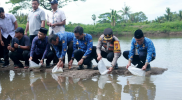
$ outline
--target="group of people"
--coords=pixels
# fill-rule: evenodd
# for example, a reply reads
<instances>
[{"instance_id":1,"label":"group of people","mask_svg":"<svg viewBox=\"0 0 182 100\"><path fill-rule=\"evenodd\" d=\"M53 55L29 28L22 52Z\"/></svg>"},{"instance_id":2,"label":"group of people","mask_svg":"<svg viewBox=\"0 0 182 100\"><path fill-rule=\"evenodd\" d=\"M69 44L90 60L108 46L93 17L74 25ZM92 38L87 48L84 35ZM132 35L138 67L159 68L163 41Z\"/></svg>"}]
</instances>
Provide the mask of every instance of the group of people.
<instances>
[{"instance_id":1,"label":"group of people","mask_svg":"<svg viewBox=\"0 0 182 100\"><path fill-rule=\"evenodd\" d=\"M46 67L50 67L51 61L59 67L64 67L65 63L65 57L67 52L68 58L68 67L70 69L72 65L75 58L79 64L78 70L84 69L83 65L87 65L87 68L90 69L92 68L92 60L95 59L98 63L102 58L106 58L112 64L109 68L110 73L114 69L118 69L118 63L117 65L118 58L122 56L121 49L119 39L113 35L113 32L111 28L106 28L103 32L103 34L99 37L97 46L93 46L93 40L91 35L84 33L84 29L80 26L75 27L74 32L66 32L65 29L66 18L64 12L56 7L59 5L57 0L51 1L51 8L53 9L49 15L48 13L47 20L47 24L49 27L49 36L47 36L48 31L45 27L45 15L44 11L37 7L39 6L39 0L32 0L32 6L33 10L29 13L26 28L24 32L24 29L18 26L16 19L14 15L4 12L4 8L0 7L0 38L1 46L3 46L4 58L4 62L3 67L9 66L9 56L14 63L14 68L23 68L21 67L28 68L29 66L29 60L39 63L44 64L44 59L46 59ZM129 60L128 65L125 67L128 68L131 64L137 65L137 67L147 71L150 70L150 62L156 58L155 48L153 42L148 38L144 36L143 31L139 29L134 32L134 36L131 43L131 51L124 51L123 54L124 57ZM19 61L24 59L25 63L25 66ZM29 29L29 37L26 35ZM92 69L98 70L97 66ZM9 44L11 40L11 45Z\"/></svg>"}]
</instances>

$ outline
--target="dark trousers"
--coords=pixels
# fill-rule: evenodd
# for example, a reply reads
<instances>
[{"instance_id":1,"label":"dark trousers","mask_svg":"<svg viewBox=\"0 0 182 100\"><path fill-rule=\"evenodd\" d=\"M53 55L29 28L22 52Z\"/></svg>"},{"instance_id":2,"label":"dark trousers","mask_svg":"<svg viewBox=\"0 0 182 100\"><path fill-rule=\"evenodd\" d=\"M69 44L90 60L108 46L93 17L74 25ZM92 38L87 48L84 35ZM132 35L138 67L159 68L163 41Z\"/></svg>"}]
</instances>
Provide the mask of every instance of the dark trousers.
<instances>
[{"instance_id":1,"label":"dark trousers","mask_svg":"<svg viewBox=\"0 0 182 100\"><path fill-rule=\"evenodd\" d=\"M71 41L72 42L68 43L67 53L68 57L68 63L70 61L72 56L73 50L73 42ZM53 50L55 56L53 62L53 63L57 63L59 60L56 55L56 53L53 47L52 46ZM59 47L60 52L62 52L62 46ZM63 63L65 63L65 58L64 56Z\"/></svg>"},{"instance_id":2,"label":"dark trousers","mask_svg":"<svg viewBox=\"0 0 182 100\"><path fill-rule=\"evenodd\" d=\"M38 35L29 35L31 45L32 43L32 42L35 36L36 37Z\"/></svg>"},{"instance_id":3,"label":"dark trousers","mask_svg":"<svg viewBox=\"0 0 182 100\"><path fill-rule=\"evenodd\" d=\"M50 64L50 63L53 59L54 58L54 54L51 50L45 57L47 60L46 61L46 65L49 64ZM33 61L38 64L41 62L37 59L42 59L43 54L38 55L35 53L34 52L33 57L32 61Z\"/></svg>"},{"instance_id":4,"label":"dark trousers","mask_svg":"<svg viewBox=\"0 0 182 100\"><path fill-rule=\"evenodd\" d=\"M25 61L25 66L29 66L29 55L30 51L25 50L24 52L23 50L23 53L14 52L10 52L9 55L9 56L14 63L14 65L16 65L20 67L23 67L22 63L18 60L22 60Z\"/></svg>"},{"instance_id":5,"label":"dark trousers","mask_svg":"<svg viewBox=\"0 0 182 100\"><path fill-rule=\"evenodd\" d=\"M9 64L9 57L8 53L9 55L9 50L7 48L10 43L10 42L12 39L13 38L9 35L7 38L7 39L2 36L2 39L4 43L4 48L3 46L4 52L4 60L6 64Z\"/></svg>"},{"instance_id":6,"label":"dark trousers","mask_svg":"<svg viewBox=\"0 0 182 100\"><path fill-rule=\"evenodd\" d=\"M106 53L106 52L101 50L101 55L104 59L105 58L110 62L112 62L114 57L114 52L112 52Z\"/></svg>"},{"instance_id":7,"label":"dark trousers","mask_svg":"<svg viewBox=\"0 0 182 100\"><path fill-rule=\"evenodd\" d=\"M92 50L91 54L90 54L84 59L83 64L85 65L89 65L92 59L94 58L96 61L97 62L98 62L97 57L96 51L96 47L94 46L93 45ZM78 63L80 61L82 57L85 53L86 52L82 52L82 51L77 49L77 50L74 51L74 57L77 61Z\"/></svg>"},{"instance_id":8,"label":"dark trousers","mask_svg":"<svg viewBox=\"0 0 182 100\"><path fill-rule=\"evenodd\" d=\"M4 48L0 43L0 58L3 58L4 56Z\"/></svg>"},{"instance_id":9,"label":"dark trousers","mask_svg":"<svg viewBox=\"0 0 182 100\"><path fill-rule=\"evenodd\" d=\"M147 55L147 51L140 51L140 54L138 55L134 55L133 57L132 64L134 65L138 64L138 68L142 68L145 64ZM124 50L123 55L128 61L129 57L128 59L129 51L125 51ZM155 59L153 56L152 61Z\"/></svg>"}]
</instances>

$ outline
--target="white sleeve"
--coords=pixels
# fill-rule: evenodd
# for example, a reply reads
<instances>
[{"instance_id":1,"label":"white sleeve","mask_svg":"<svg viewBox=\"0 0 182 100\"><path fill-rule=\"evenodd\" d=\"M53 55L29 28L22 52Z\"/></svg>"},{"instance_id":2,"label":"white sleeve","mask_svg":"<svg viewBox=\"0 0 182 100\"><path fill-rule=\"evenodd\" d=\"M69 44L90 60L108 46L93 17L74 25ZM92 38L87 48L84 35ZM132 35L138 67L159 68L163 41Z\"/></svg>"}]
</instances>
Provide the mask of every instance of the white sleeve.
<instances>
[{"instance_id":1,"label":"white sleeve","mask_svg":"<svg viewBox=\"0 0 182 100\"><path fill-rule=\"evenodd\" d=\"M66 19L66 17L64 11L61 10L61 21L67 20Z\"/></svg>"},{"instance_id":2,"label":"white sleeve","mask_svg":"<svg viewBox=\"0 0 182 100\"><path fill-rule=\"evenodd\" d=\"M11 15L11 19L13 23L17 20L16 19L14 15L12 13Z\"/></svg>"}]
</instances>

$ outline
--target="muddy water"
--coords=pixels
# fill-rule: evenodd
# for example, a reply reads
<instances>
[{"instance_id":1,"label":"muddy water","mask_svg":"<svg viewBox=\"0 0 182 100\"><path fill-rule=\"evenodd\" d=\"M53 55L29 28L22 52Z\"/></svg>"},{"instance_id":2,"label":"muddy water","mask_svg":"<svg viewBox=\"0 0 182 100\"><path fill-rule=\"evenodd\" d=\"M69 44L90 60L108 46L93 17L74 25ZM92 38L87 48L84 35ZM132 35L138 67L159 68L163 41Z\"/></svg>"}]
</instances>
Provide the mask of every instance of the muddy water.
<instances>
[{"instance_id":1,"label":"muddy water","mask_svg":"<svg viewBox=\"0 0 182 100\"><path fill-rule=\"evenodd\" d=\"M171 38L152 38L153 41L156 48L157 57L152 63L151 61L151 66L155 67L168 68L168 70L161 75L155 75L148 77L127 76L121 75L113 75L99 76L95 76L90 79L74 79L70 77L60 77L59 75L46 73L32 73L34 72L26 73L15 73L14 71L4 72L0 71L0 100L182 100L181 89L182 91L182 53L181 55L182 49L182 38L175 37ZM130 44L131 38L120 38L122 51L130 49ZM119 66L124 66L128 63L123 57L120 57L118 62ZM106 59L104 64L111 65ZM94 41L94 45L96 45L97 41ZM96 65L95 61L92 62Z\"/></svg>"}]
</instances>

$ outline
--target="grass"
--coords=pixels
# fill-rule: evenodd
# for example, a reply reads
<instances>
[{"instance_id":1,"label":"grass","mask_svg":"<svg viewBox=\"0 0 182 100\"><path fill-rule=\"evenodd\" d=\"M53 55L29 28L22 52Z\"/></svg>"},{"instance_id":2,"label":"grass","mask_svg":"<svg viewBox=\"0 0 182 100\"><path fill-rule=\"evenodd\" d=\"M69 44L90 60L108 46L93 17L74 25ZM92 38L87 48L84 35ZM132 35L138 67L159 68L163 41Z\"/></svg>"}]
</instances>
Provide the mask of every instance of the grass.
<instances>
[{"instance_id":1,"label":"grass","mask_svg":"<svg viewBox=\"0 0 182 100\"><path fill-rule=\"evenodd\" d=\"M84 31L84 33L88 33L93 35L102 34L104 30L104 29L109 28L111 28L113 30L114 34L133 34L135 30L140 29L142 29L144 33L161 33L178 32L182 31L182 22L178 21L174 21L174 22L156 23L140 23L142 22L138 23L116 23L116 26L114 27L109 24L111 23L102 23L104 24L99 23L94 26L95 25L89 25L89 24L87 25L78 23L70 24L66 25L66 29L64 30L71 32L73 32L74 28L79 25L79 26L83 27ZM25 24L24 24L18 24L18 26L24 28L25 30L26 26ZM49 28L46 24L46 28L48 29Z\"/></svg>"}]
</instances>

